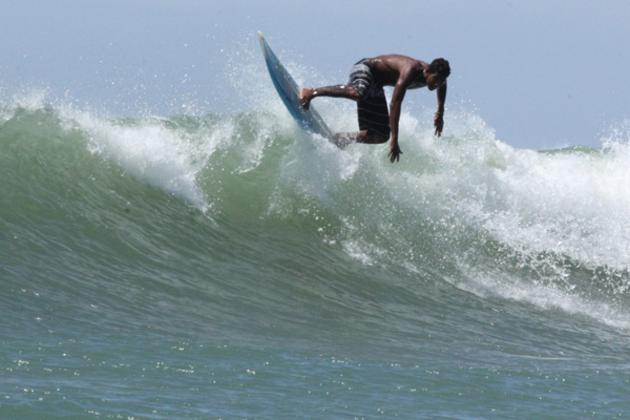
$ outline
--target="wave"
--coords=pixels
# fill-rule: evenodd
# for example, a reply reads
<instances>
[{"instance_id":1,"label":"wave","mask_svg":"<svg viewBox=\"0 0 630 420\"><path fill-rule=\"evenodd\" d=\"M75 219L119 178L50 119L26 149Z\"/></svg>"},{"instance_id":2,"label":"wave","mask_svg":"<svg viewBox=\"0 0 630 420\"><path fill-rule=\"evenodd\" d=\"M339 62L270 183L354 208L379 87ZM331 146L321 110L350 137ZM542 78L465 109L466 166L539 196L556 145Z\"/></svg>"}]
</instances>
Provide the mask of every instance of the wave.
<instances>
[{"instance_id":1,"label":"wave","mask_svg":"<svg viewBox=\"0 0 630 420\"><path fill-rule=\"evenodd\" d=\"M352 145L342 152L323 139L300 132L276 101L265 111L224 115L216 114L112 118L37 99L0 106L1 243L6 244L0 252L18 283L17 268L47 254L46 264L87 269L75 279L77 289L97 287L96 283L137 280L137 291L121 298L131 306L151 307L157 288L177 305L200 298L212 300L236 286L216 273L244 273L241 279L256 279L256 270L269 271L279 286L266 294L254 280L241 280L240 287L267 298L267 305L276 305L289 287L298 287L305 306L324 295L330 304L339 300L337 286L326 283L327 292L315 292L306 277L328 276L355 266L381 274L369 287L384 293L417 294L439 301L422 282L427 279L482 299L497 298L590 317L619 329L629 329L628 290L630 283L630 150L624 127L613 132L600 149L570 148L554 151L521 150L502 143L478 115L463 111L450 113L444 138L433 138L432 127L405 113L401 121L401 146L404 152L399 164L389 164L385 146ZM353 124L351 109L339 104L322 113L335 129ZM215 310L240 318L219 302ZM190 272L177 267L180 260L190 261ZM69 288L59 275L54 287ZM40 279L42 285L52 281L50 273ZM301 282L292 285L281 273Z\"/></svg>"}]
</instances>

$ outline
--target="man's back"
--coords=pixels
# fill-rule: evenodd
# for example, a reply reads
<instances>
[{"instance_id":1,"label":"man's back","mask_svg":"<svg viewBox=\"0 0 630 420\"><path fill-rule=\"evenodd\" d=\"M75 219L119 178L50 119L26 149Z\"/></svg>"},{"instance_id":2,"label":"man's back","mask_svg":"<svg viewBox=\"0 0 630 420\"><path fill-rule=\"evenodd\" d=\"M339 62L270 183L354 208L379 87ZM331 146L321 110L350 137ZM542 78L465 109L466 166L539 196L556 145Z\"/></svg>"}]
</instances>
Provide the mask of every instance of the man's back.
<instances>
[{"instance_id":1,"label":"man's back","mask_svg":"<svg viewBox=\"0 0 630 420\"><path fill-rule=\"evenodd\" d=\"M381 85L388 86L395 86L402 75L409 76L415 80L424 81L423 72L424 68L428 67L428 64L407 56L398 54L388 54L370 58L365 61L372 69L376 78Z\"/></svg>"}]
</instances>

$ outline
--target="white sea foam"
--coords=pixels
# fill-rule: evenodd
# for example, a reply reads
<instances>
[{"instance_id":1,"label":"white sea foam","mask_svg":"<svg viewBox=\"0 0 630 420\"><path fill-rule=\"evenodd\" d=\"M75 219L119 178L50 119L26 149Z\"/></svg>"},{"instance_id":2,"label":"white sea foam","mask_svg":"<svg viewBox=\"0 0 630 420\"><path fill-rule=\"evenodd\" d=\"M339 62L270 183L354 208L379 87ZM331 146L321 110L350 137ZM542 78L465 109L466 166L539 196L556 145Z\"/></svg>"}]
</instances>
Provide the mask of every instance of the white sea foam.
<instances>
[{"instance_id":1,"label":"white sea foam","mask_svg":"<svg viewBox=\"0 0 630 420\"><path fill-rule=\"evenodd\" d=\"M626 138L630 130L616 128L613 135L603 139L604 147L600 150L544 152L514 148L497 139L494 132L476 115L464 112L452 115L443 139L433 138L430 117L421 122L409 114L404 114L401 121L401 146L405 153L400 164L391 165L386 159L387 146L354 145L332 157L325 150L309 144L296 146L297 177L306 191L342 214L362 223L362 229L343 229L338 240L349 256L366 265L394 262L416 268L417 262L407 260L422 244L407 241L419 221L430 219L437 228L433 238L459 247L462 224L487 235L522 257L525 264L540 260L539 255L567 257L585 269L603 268L620 273L622 284L614 287L615 293L625 293L629 286L623 273L630 269L630 170L630 148ZM618 306L573 292L574 281L564 267L551 257L545 257L547 282L543 284L526 279L518 282L507 275L496 281L487 273L478 272L478 278L463 287L533 304L546 309L555 308L574 314L583 314L615 327L630 328L630 317ZM352 205L336 194L334 203L327 202L328 196L346 182L358 184L368 182L376 192L376 201L365 195ZM405 219L401 220L391 208L404 209ZM346 112L337 125L350 124ZM456 253L474 254L476 250L454 249ZM461 266L463 274L474 272L470 266ZM345 166L349 176L332 176L328 174L340 174ZM370 249L388 249L378 254ZM374 239L374 228L382 234ZM346 214L350 208L357 213Z\"/></svg>"},{"instance_id":2,"label":"white sea foam","mask_svg":"<svg viewBox=\"0 0 630 420\"><path fill-rule=\"evenodd\" d=\"M183 130L170 128L157 118L146 118L134 123L124 122L119 123L114 120L97 117L90 113L64 108L62 114L66 124L75 125L89 134L90 140L89 148L94 153L99 154L115 162L131 175L167 192L186 200L202 210L208 209L208 198L197 183L197 177L206 165L209 158L226 138L215 133L197 133L195 137ZM221 128L225 133L229 133L230 129L228 124Z\"/></svg>"},{"instance_id":3,"label":"white sea foam","mask_svg":"<svg viewBox=\"0 0 630 420\"><path fill-rule=\"evenodd\" d=\"M542 284L502 273L488 272L463 262L460 266L461 271L467 273L467 279L454 283L457 287L482 297L495 296L515 301L531 304L546 310L560 310L570 314L589 317L612 327L630 331L630 315L615 305L608 302L581 296L559 285L549 284Z\"/></svg>"}]
</instances>

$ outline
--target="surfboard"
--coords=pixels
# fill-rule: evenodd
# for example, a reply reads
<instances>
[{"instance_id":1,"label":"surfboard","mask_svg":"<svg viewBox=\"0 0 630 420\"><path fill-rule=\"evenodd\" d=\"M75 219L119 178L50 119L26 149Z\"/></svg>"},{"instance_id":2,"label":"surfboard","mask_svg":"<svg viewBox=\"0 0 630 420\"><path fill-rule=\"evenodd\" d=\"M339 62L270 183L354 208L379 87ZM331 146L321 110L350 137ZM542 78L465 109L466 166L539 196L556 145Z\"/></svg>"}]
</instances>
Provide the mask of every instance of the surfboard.
<instances>
[{"instance_id":1,"label":"surfboard","mask_svg":"<svg viewBox=\"0 0 630 420\"><path fill-rule=\"evenodd\" d=\"M299 103L299 87L291 75L282 64L269 45L261 32L257 32L268 71L274 86L276 90L289 112L295 120L304 130L321 135L333 143L335 143L333 134L317 111L310 105L309 110L304 110Z\"/></svg>"}]
</instances>

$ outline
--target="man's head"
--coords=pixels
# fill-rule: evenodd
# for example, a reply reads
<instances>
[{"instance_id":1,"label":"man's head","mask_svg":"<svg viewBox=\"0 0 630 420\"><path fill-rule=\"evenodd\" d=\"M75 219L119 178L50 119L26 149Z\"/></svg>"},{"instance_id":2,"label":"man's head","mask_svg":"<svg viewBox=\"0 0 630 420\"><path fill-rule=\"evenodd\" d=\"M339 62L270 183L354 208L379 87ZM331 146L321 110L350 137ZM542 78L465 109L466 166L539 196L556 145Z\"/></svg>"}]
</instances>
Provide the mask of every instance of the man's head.
<instances>
[{"instance_id":1,"label":"man's head","mask_svg":"<svg viewBox=\"0 0 630 420\"><path fill-rule=\"evenodd\" d=\"M425 79L427 86L430 90L434 90L443 85L450 74L450 67L449 63L446 59L442 58L435 58L429 65L424 72Z\"/></svg>"}]
</instances>

